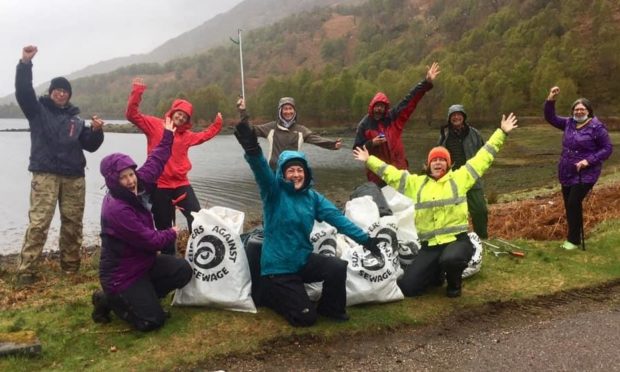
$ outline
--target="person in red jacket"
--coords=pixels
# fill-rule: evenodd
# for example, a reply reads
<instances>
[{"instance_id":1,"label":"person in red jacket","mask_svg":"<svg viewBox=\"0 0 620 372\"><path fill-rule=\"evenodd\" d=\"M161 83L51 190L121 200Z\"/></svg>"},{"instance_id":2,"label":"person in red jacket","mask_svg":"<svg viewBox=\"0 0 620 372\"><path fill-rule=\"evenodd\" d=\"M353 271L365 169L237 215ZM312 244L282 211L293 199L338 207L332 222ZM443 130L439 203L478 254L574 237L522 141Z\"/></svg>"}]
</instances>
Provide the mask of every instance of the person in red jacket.
<instances>
[{"instance_id":1,"label":"person in red jacket","mask_svg":"<svg viewBox=\"0 0 620 372\"><path fill-rule=\"evenodd\" d=\"M218 134L222 127L222 115L218 113L214 122L202 132L191 132L191 119L193 112L193 107L191 103L182 99L175 99L171 107L163 118L146 115L140 112L139 107L143 94L146 88L142 78L135 78L132 83L132 90L129 96L126 112L126 118L140 129L147 136L147 153L150 154L163 137L165 117L171 118L176 128L172 150L172 154L157 182L157 187L151 195L152 211L157 230L167 229L173 226L175 207L179 208L187 219L189 229L193 220L191 213L199 211L201 207L187 176L192 166L188 154L189 147L204 143ZM175 255L175 246L173 244L162 249L162 253Z\"/></svg>"},{"instance_id":2,"label":"person in red jacket","mask_svg":"<svg viewBox=\"0 0 620 372\"><path fill-rule=\"evenodd\" d=\"M368 112L358 124L353 149L365 146L369 153L401 170L407 170L408 164L402 140L402 134L406 123L414 111L418 103L427 91L433 88L432 82L440 72L438 63L434 62L427 71L425 79L413 87L410 91L396 107L390 109L390 102L387 96L381 92L377 92L369 104ZM386 184L380 178L370 171L366 170L367 179L381 187Z\"/></svg>"}]
</instances>

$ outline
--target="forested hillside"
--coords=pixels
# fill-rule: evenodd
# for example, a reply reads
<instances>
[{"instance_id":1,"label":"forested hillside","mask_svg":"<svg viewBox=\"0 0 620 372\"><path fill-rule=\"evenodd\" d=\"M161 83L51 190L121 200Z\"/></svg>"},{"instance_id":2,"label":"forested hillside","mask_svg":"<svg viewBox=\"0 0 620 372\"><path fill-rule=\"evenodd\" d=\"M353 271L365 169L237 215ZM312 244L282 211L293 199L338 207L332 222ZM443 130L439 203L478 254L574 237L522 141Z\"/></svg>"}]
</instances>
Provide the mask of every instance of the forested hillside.
<instances>
[{"instance_id":1,"label":"forested hillside","mask_svg":"<svg viewBox=\"0 0 620 372\"><path fill-rule=\"evenodd\" d=\"M367 110L368 101L377 90L383 90L395 104L424 74L426 65L439 60L442 71L433 90L424 98L416 115L423 121L442 120L449 104L460 102L465 104L470 115L482 121L497 117L498 113L512 111L525 115L540 115L541 106L549 87L557 83L563 90L559 104L563 111L578 96L585 96L593 100L598 115L617 115L617 98L620 94L620 86L614 78L620 67L620 3L616 0L596 0L588 2L577 0L372 0L362 5L326 8L289 17L272 26L244 34L244 52L247 101L253 116L268 119L274 116L278 97L288 95L296 97L301 118L314 123L338 123L355 124ZM142 107L145 112L164 113L173 97L186 97L195 104L195 118L210 120L220 110L227 118L234 117L234 102L241 89L237 46L232 43L196 56L174 60L161 65L153 64L134 65L108 73L74 81L75 102L86 112L99 112L107 117L122 117L133 76L143 76L148 86Z\"/></svg>"}]
</instances>

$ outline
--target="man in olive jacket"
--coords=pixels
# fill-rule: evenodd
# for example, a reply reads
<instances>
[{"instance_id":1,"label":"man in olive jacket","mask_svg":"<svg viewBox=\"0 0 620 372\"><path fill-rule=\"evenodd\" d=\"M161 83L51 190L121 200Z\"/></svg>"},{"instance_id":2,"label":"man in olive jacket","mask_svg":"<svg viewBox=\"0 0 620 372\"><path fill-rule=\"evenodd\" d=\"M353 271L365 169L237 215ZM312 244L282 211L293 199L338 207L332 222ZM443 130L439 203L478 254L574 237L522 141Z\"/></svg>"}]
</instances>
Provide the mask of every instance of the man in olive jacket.
<instances>
[{"instance_id":1,"label":"man in olive jacket","mask_svg":"<svg viewBox=\"0 0 620 372\"><path fill-rule=\"evenodd\" d=\"M463 105L456 104L449 107L447 124L441 127L438 145L447 148L451 156L454 171L465 164L467 160L471 159L484 144L484 140L480 132L470 125L467 120L467 115ZM487 239L488 211L483 189L482 180L478 179L474 185L467 193L467 202L469 213L471 217L474 230L481 239Z\"/></svg>"},{"instance_id":2,"label":"man in olive jacket","mask_svg":"<svg viewBox=\"0 0 620 372\"><path fill-rule=\"evenodd\" d=\"M83 150L94 152L100 147L104 138L102 129L103 121L95 116L92 117L92 127L87 127L84 120L78 116L80 110L70 103L72 89L68 80L62 76L52 79L47 95L37 98L32 85L32 59L38 51L37 47L31 45L23 48L22 57L17 66L16 79L16 100L29 122L31 143L29 170L32 174L29 215L29 224L22 247L16 281L17 286L32 284L37 280L36 269L57 204L60 210L61 224L59 244L61 269L68 274L78 272L80 264L80 250L82 242L82 221L85 202L85 185L84 172L86 161Z\"/></svg>"}]
</instances>

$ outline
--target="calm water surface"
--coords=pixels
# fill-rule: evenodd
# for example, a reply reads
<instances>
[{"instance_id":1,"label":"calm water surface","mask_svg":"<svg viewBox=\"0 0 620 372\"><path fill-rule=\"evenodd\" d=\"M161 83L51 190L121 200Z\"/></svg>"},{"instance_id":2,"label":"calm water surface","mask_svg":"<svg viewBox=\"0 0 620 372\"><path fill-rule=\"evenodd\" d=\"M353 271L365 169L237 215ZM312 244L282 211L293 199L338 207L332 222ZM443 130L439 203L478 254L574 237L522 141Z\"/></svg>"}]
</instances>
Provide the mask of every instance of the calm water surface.
<instances>
[{"instance_id":1,"label":"calm water surface","mask_svg":"<svg viewBox=\"0 0 620 372\"><path fill-rule=\"evenodd\" d=\"M229 135L221 135L201 145L192 147L189 154L194 167L190 172L190 180L203 207L220 205L248 212L256 212L260 210L260 202L253 177L242 155L242 150L234 137ZM28 222L29 192L31 176L27 169L30 146L29 132L0 132L0 144L3 159L1 167L3 178L0 185L0 254L19 252ZM99 163L104 156L114 152L122 152L128 154L140 165L146 160L146 137L142 134L130 134L106 133L104 143L96 153L86 153L87 162L86 175L86 204L84 216L84 229L85 245L98 244L100 209L102 199L106 192L103 179L99 172ZM303 147L314 171L317 189L330 197L346 194L365 179L362 164L354 161L350 149L353 139L345 138L344 148L339 151L329 151L310 145ZM53 220L45 249L56 249L60 223L58 211ZM0 119L0 129L19 128L27 128L26 120L19 119ZM185 223L185 218L181 215L176 219L182 227Z\"/></svg>"}]
</instances>

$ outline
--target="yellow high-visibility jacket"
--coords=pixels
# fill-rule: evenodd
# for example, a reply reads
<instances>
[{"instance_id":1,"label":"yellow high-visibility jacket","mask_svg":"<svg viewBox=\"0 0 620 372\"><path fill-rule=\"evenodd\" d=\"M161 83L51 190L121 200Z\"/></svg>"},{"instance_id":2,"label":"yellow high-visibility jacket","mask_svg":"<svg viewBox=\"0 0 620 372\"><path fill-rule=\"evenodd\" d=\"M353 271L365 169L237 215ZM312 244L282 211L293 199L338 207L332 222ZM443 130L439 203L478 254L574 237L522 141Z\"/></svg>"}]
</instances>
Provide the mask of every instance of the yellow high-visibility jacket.
<instances>
[{"instance_id":1,"label":"yellow high-visibility jacket","mask_svg":"<svg viewBox=\"0 0 620 372\"><path fill-rule=\"evenodd\" d=\"M491 165L497 153L503 145L506 135L501 129L497 129L481 149L466 164L455 171L450 170L438 181L427 175L411 175L407 170L400 170L386 163L374 156L370 156L366 164L367 168L379 176L388 184L404 195L412 199L415 205L415 222L420 241L428 241L429 246L449 243L456 240L455 235L464 232L468 232L468 214L466 193L485 172Z\"/></svg>"}]
</instances>

